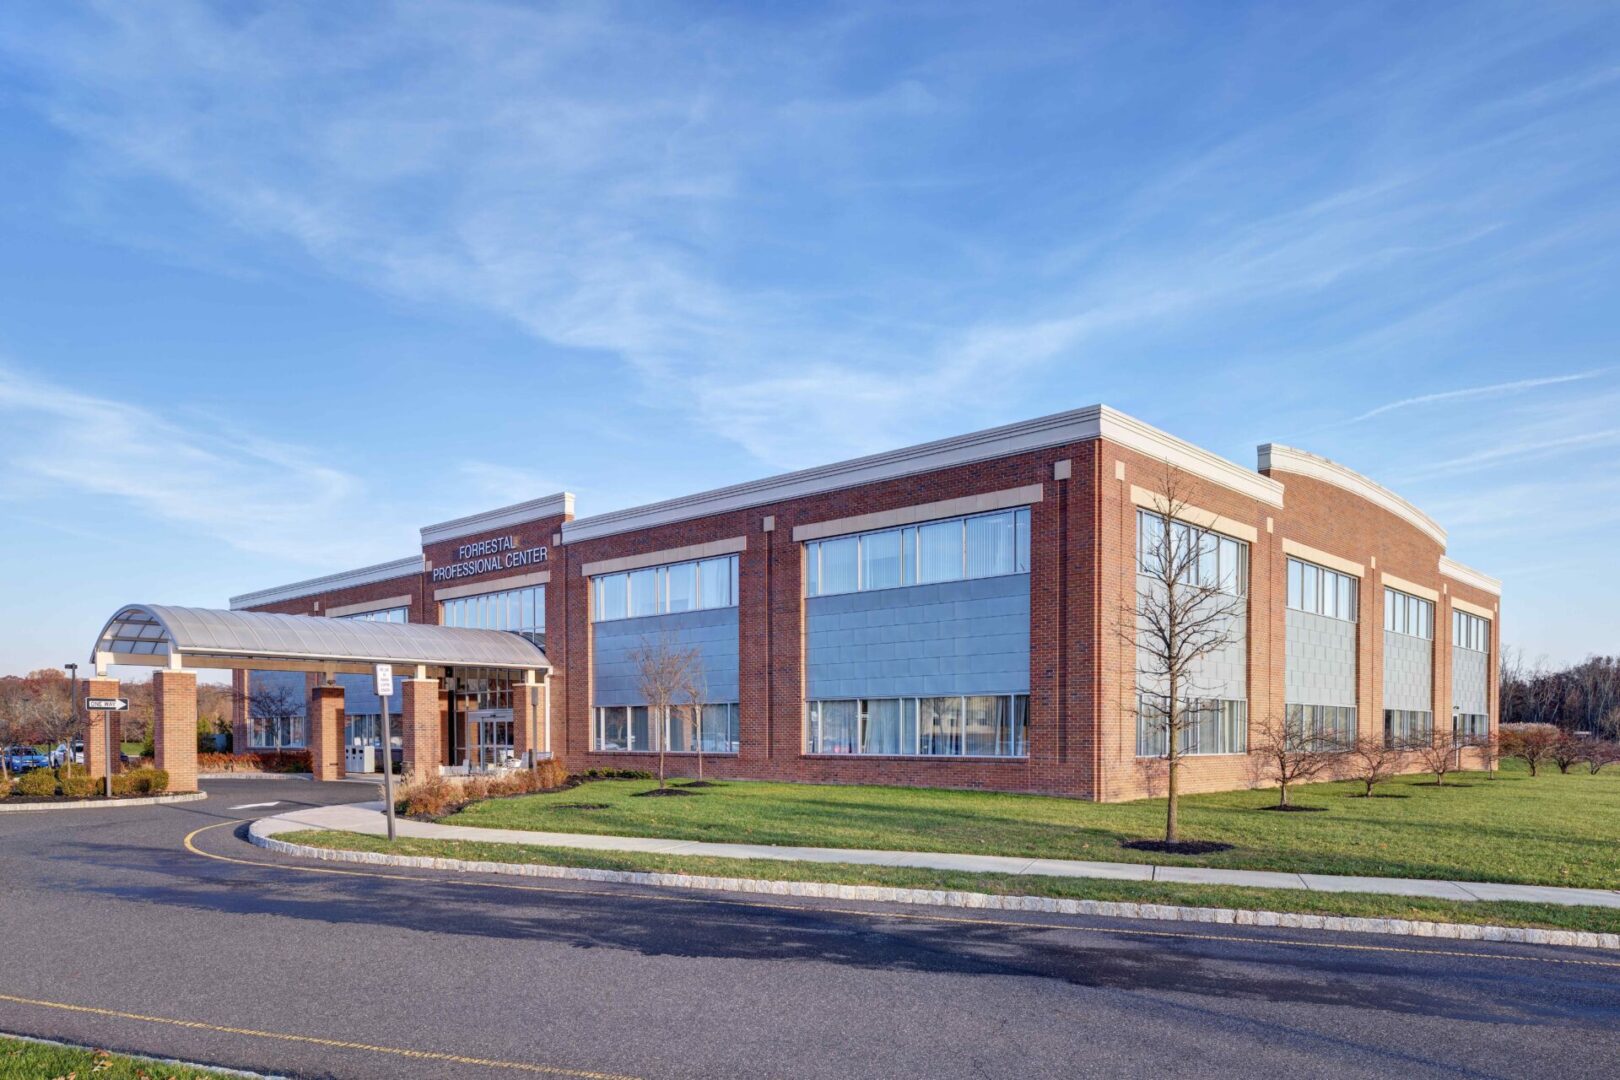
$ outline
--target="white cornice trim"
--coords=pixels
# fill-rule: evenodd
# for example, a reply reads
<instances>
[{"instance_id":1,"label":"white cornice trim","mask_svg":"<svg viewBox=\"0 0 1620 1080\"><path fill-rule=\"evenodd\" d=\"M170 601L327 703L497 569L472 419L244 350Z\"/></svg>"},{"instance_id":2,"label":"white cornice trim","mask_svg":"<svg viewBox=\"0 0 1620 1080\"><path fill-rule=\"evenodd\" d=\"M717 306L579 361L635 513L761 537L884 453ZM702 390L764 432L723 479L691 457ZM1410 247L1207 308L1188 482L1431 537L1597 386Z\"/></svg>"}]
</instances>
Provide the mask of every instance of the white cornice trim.
<instances>
[{"instance_id":1,"label":"white cornice trim","mask_svg":"<svg viewBox=\"0 0 1620 1080\"><path fill-rule=\"evenodd\" d=\"M1267 443L1258 447L1258 468L1263 472L1287 472L1305 476L1331 484L1357 495L1399 517L1423 532L1444 548L1448 535L1439 524L1405 499L1372 480L1329 459L1284 445Z\"/></svg>"},{"instance_id":2,"label":"white cornice trim","mask_svg":"<svg viewBox=\"0 0 1620 1080\"><path fill-rule=\"evenodd\" d=\"M1501 596L1502 582L1481 572L1442 555L1439 560L1439 572L1445 576L1466 585L1497 596Z\"/></svg>"},{"instance_id":3,"label":"white cornice trim","mask_svg":"<svg viewBox=\"0 0 1620 1080\"><path fill-rule=\"evenodd\" d=\"M1044 448L1105 438L1128 448L1167 461L1191 473L1276 506L1282 506L1282 485L1107 407L1095 405L927 443L771 477L639 507L592 516L563 524L564 542L580 541L903 477Z\"/></svg>"},{"instance_id":4,"label":"white cornice trim","mask_svg":"<svg viewBox=\"0 0 1620 1080\"><path fill-rule=\"evenodd\" d=\"M424 560L420 554L402 559L231 597L229 603L231 610L244 609L412 575L419 575L423 570Z\"/></svg>"},{"instance_id":5,"label":"white cornice trim","mask_svg":"<svg viewBox=\"0 0 1620 1080\"><path fill-rule=\"evenodd\" d=\"M1279 508L1284 505L1284 488L1283 484L1111 408L1102 405L1101 437L1142 454L1164 461L1179 470L1226 487L1240 494Z\"/></svg>"},{"instance_id":6,"label":"white cornice trim","mask_svg":"<svg viewBox=\"0 0 1620 1080\"><path fill-rule=\"evenodd\" d=\"M420 528L421 541L425 545L551 517L572 515L574 511L574 494L567 492L561 492L541 498L491 510Z\"/></svg>"}]
</instances>

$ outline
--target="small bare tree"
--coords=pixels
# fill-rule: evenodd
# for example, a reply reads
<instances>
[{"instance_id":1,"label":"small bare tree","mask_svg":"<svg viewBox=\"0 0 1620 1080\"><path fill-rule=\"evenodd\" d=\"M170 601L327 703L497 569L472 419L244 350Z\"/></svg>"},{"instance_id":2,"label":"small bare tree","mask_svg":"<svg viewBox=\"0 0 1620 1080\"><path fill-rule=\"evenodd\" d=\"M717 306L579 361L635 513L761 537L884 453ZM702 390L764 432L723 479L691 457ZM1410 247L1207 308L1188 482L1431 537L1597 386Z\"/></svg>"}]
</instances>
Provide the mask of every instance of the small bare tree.
<instances>
[{"instance_id":1,"label":"small bare tree","mask_svg":"<svg viewBox=\"0 0 1620 1080\"><path fill-rule=\"evenodd\" d=\"M1405 748L1401 745L1389 742L1380 733L1375 735L1358 737L1342 757L1342 768L1346 776L1364 785L1363 797L1373 797L1375 786L1390 779L1399 769Z\"/></svg>"},{"instance_id":2,"label":"small bare tree","mask_svg":"<svg viewBox=\"0 0 1620 1080\"><path fill-rule=\"evenodd\" d=\"M693 659L684 672L678 694L680 701L677 707L690 725L691 735L697 756L697 780L699 784L706 784L704 773L704 735L703 726L704 712L708 704L708 687L705 667L702 662L701 653L693 649Z\"/></svg>"},{"instance_id":3,"label":"small bare tree","mask_svg":"<svg viewBox=\"0 0 1620 1080\"><path fill-rule=\"evenodd\" d=\"M253 721L279 723L302 715L306 707L304 695L284 683L264 682L256 686L250 679L249 689L240 695L249 721L249 743L253 742L251 735ZM232 748L238 752L247 750L245 746Z\"/></svg>"},{"instance_id":4,"label":"small bare tree","mask_svg":"<svg viewBox=\"0 0 1620 1080\"><path fill-rule=\"evenodd\" d=\"M1178 842L1179 783L1184 741L1198 718L1193 704L1201 695L1198 680L1204 664L1238 640L1238 626L1246 608L1235 578L1226 580L1215 556L1219 540L1189 503L1189 486L1181 471L1167 464L1138 545L1137 588L1120 616L1121 645L1135 651L1137 700L1134 711L1127 710L1133 722L1151 724L1164 759L1167 799L1165 841Z\"/></svg>"},{"instance_id":5,"label":"small bare tree","mask_svg":"<svg viewBox=\"0 0 1620 1080\"><path fill-rule=\"evenodd\" d=\"M1595 739L1589 740L1585 748L1583 760L1587 766L1590 775L1597 775L1605 765L1620 763L1620 742L1608 740Z\"/></svg>"},{"instance_id":6,"label":"small bare tree","mask_svg":"<svg viewBox=\"0 0 1620 1080\"><path fill-rule=\"evenodd\" d=\"M1290 807L1290 791L1295 785L1310 782L1332 769L1344 747L1327 737L1304 730L1304 724L1274 717L1260 729L1258 736L1251 741L1251 751L1260 778L1276 784L1279 793L1278 808Z\"/></svg>"},{"instance_id":7,"label":"small bare tree","mask_svg":"<svg viewBox=\"0 0 1620 1080\"><path fill-rule=\"evenodd\" d=\"M1510 757L1517 757L1525 761L1533 778L1539 774L1539 766L1549 760L1554 747L1562 737L1562 731L1552 724L1535 723L1501 724L1500 733L1501 754Z\"/></svg>"},{"instance_id":8,"label":"small bare tree","mask_svg":"<svg viewBox=\"0 0 1620 1080\"><path fill-rule=\"evenodd\" d=\"M1549 750L1547 756L1556 766L1561 774L1567 774L1572 767L1585 759L1587 739L1579 737L1567 731L1562 731Z\"/></svg>"},{"instance_id":9,"label":"small bare tree","mask_svg":"<svg viewBox=\"0 0 1620 1080\"><path fill-rule=\"evenodd\" d=\"M1456 744L1445 732L1435 731L1429 740L1416 740L1407 748L1417 754L1427 771L1435 775L1435 786L1443 786L1445 776L1459 767L1458 756L1460 744Z\"/></svg>"},{"instance_id":10,"label":"small bare tree","mask_svg":"<svg viewBox=\"0 0 1620 1080\"><path fill-rule=\"evenodd\" d=\"M629 658L636 672L638 689L649 713L649 723L655 726L658 755L658 785L661 790L665 788L667 775L666 756L673 710L683 699L692 680L691 670L700 664L697 650L678 646L669 634L650 635L631 651Z\"/></svg>"}]
</instances>

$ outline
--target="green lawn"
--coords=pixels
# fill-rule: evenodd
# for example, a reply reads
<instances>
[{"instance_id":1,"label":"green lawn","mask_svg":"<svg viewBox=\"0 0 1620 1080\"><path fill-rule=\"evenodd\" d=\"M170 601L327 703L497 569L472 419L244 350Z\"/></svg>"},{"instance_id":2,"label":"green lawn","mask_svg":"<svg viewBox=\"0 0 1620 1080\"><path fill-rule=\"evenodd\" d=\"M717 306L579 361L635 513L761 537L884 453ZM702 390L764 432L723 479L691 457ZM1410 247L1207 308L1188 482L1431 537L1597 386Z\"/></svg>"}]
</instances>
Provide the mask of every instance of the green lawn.
<instances>
[{"instance_id":1,"label":"green lawn","mask_svg":"<svg viewBox=\"0 0 1620 1080\"><path fill-rule=\"evenodd\" d=\"M829 863L680 856L645 853L608 852L467 841L400 838L390 845L386 838L332 831L310 830L277 835L280 840L321 847L456 859L777 880L790 880L1177 905L1576 930L1620 934L1620 909L1506 902L1467 902L1353 893L1324 893L1296 890L1007 875Z\"/></svg>"},{"instance_id":2,"label":"green lawn","mask_svg":"<svg viewBox=\"0 0 1620 1080\"><path fill-rule=\"evenodd\" d=\"M1509 763L1494 781L1481 774L1459 774L1437 789L1429 776L1401 777L1381 787L1382 798L1358 798L1351 783L1318 784L1299 789L1293 800L1323 812L1281 814L1258 809L1276 802L1274 791L1238 791L1182 799L1182 838L1224 841L1234 849L1204 856L1171 856L1123 849L1119 841L1162 836L1163 800L1102 804L1038 796L922 789L731 782L688 798L634 798L654 784L648 781L597 781L557 793L486 801L443 820L459 825L791 845L916 850L1212 866L1336 874L1465 879L1620 889L1620 768L1598 775L1549 771L1533 779L1516 763ZM570 809L580 803L607 804L603 809Z\"/></svg>"},{"instance_id":3,"label":"green lawn","mask_svg":"<svg viewBox=\"0 0 1620 1080\"><path fill-rule=\"evenodd\" d=\"M232 1074L174 1066L149 1059L133 1058L97 1050L86 1050L45 1045L0 1036L0 1080L39 1080L43 1078L92 1077L101 1080L220 1080Z\"/></svg>"}]
</instances>

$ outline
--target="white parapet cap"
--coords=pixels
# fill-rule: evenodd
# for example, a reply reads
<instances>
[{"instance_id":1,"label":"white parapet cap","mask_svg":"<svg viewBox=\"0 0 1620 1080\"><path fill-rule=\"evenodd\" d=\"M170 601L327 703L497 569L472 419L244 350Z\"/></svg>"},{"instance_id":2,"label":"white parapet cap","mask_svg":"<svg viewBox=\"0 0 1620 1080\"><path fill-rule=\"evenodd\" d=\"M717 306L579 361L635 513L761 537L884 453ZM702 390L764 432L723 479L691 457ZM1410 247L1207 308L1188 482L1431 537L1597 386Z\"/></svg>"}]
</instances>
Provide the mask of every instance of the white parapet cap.
<instances>
[{"instance_id":1,"label":"white parapet cap","mask_svg":"<svg viewBox=\"0 0 1620 1080\"><path fill-rule=\"evenodd\" d=\"M401 559L231 597L229 602L231 610L240 610L397 578L422 574L425 559L419 554Z\"/></svg>"},{"instance_id":2,"label":"white parapet cap","mask_svg":"<svg viewBox=\"0 0 1620 1080\"><path fill-rule=\"evenodd\" d=\"M1501 595L1502 581L1489 576L1475 569L1442 555L1439 560L1439 570L1442 575L1458 582L1497 596Z\"/></svg>"},{"instance_id":3,"label":"white parapet cap","mask_svg":"<svg viewBox=\"0 0 1620 1080\"><path fill-rule=\"evenodd\" d=\"M564 542L580 541L928 472L1043 448L1106 439L1273 506L1282 506L1282 484L1108 407L1096 405L840 462L775 476L643 506L576 519L561 528Z\"/></svg>"},{"instance_id":4,"label":"white parapet cap","mask_svg":"<svg viewBox=\"0 0 1620 1080\"><path fill-rule=\"evenodd\" d=\"M427 526L420 529L421 540L424 545L546 518L573 515L575 496L569 492L559 492L544 497Z\"/></svg>"},{"instance_id":5,"label":"white parapet cap","mask_svg":"<svg viewBox=\"0 0 1620 1080\"><path fill-rule=\"evenodd\" d=\"M1405 499L1365 476L1327 458L1280 444L1269 443L1258 446L1258 468L1262 471L1279 471L1305 476L1331 484L1359 496L1404 520L1427 535L1443 548L1447 542L1447 532L1433 519Z\"/></svg>"}]
</instances>

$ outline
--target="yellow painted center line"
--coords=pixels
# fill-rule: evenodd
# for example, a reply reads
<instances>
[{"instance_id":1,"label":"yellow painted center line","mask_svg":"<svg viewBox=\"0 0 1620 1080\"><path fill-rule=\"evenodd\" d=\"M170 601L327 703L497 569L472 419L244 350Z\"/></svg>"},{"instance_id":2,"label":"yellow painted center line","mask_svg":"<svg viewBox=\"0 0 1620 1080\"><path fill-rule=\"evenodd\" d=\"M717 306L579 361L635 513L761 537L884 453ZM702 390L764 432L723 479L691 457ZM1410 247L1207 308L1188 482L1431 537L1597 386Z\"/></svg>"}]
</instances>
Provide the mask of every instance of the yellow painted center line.
<instances>
[{"instance_id":1,"label":"yellow painted center line","mask_svg":"<svg viewBox=\"0 0 1620 1080\"><path fill-rule=\"evenodd\" d=\"M847 914L866 918L1061 931L1078 934L1107 935L1295 947L1356 952L1494 960L1619 969L1620 962L1589 959L1494 953L1460 949L1421 948L1210 933L1088 926L1010 919L774 903L766 900L747 900L650 892L635 894L635 899L671 903L741 907L809 913ZM418 875L342 869L243 859L203 851L194 844L195 836L215 828L240 825L241 820L201 827L184 837L184 847L193 854L222 862L285 871L416 882L427 880L444 884L563 895L625 898L624 893L611 890L495 882L464 878L429 878Z\"/></svg>"},{"instance_id":2,"label":"yellow painted center line","mask_svg":"<svg viewBox=\"0 0 1620 1080\"><path fill-rule=\"evenodd\" d=\"M318 1046L322 1048L365 1052L405 1058L588 1080L638 1080L628 1075L575 1069L373 1044L316 1036L267 1031L198 1021L156 1016L61 1002L41 1000L0 993L0 1001L39 1008L209 1032Z\"/></svg>"}]
</instances>

